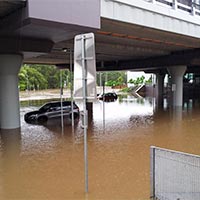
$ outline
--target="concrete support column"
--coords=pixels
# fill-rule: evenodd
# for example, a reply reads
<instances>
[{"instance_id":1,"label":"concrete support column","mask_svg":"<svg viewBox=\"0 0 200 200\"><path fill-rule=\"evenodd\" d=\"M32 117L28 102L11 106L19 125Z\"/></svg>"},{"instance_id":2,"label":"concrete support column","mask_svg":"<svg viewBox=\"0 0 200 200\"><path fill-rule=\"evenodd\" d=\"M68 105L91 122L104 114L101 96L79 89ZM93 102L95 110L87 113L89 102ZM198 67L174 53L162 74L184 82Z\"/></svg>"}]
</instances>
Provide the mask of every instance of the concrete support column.
<instances>
[{"instance_id":1,"label":"concrete support column","mask_svg":"<svg viewBox=\"0 0 200 200\"><path fill-rule=\"evenodd\" d=\"M157 104L161 106L162 104L163 106L163 99L164 85L164 80L165 74L161 74L159 73L157 74L156 75L156 85L157 85L156 89L158 90L156 92L157 96L156 94L157 100Z\"/></svg>"},{"instance_id":2,"label":"concrete support column","mask_svg":"<svg viewBox=\"0 0 200 200\"><path fill-rule=\"evenodd\" d=\"M86 104L86 108L88 112L88 124L90 127L93 117L93 103L91 102L87 102Z\"/></svg>"},{"instance_id":3,"label":"concrete support column","mask_svg":"<svg viewBox=\"0 0 200 200\"><path fill-rule=\"evenodd\" d=\"M0 128L3 129L15 129L20 127L20 121L19 102L18 79L18 73L22 64L23 56L19 54L2 54L4 55L0 55Z\"/></svg>"},{"instance_id":4,"label":"concrete support column","mask_svg":"<svg viewBox=\"0 0 200 200\"><path fill-rule=\"evenodd\" d=\"M183 76L185 72L187 67L185 66L178 66L174 67L168 67L168 70L171 76L171 80L172 96L172 102L173 106L182 106L183 102Z\"/></svg>"}]
</instances>

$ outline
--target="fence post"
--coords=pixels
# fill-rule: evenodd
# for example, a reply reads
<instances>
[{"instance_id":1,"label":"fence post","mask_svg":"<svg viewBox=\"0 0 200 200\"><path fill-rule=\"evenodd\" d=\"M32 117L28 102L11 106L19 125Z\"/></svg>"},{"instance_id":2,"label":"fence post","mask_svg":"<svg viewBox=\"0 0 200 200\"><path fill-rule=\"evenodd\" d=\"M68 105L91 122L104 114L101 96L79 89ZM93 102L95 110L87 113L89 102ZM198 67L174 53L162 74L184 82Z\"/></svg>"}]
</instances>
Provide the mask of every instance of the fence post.
<instances>
[{"instance_id":1,"label":"fence post","mask_svg":"<svg viewBox=\"0 0 200 200\"><path fill-rule=\"evenodd\" d=\"M173 0L172 5L173 9L176 10L177 10L177 0Z\"/></svg>"},{"instance_id":2,"label":"fence post","mask_svg":"<svg viewBox=\"0 0 200 200\"><path fill-rule=\"evenodd\" d=\"M150 198L153 199L155 198L155 148L156 147L152 146L150 148Z\"/></svg>"},{"instance_id":3,"label":"fence post","mask_svg":"<svg viewBox=\"0 0 200 200\"><path fill-rule=\"evenodd\" d=\"M192 0L191 7L191 14L194 15L196 14L196 11L195 4Z\"/></svg>"}]
</instances>

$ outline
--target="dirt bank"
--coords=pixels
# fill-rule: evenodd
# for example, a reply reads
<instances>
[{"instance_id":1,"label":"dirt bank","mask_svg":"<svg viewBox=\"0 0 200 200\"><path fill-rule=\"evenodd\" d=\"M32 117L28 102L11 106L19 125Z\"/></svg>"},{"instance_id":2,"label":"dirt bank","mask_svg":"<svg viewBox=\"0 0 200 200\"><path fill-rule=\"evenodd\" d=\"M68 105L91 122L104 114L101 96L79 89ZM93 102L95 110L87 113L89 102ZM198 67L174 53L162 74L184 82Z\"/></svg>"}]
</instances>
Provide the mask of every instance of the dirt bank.
<instances>
[{"instance_id":1,"label":"dirt bank","mask_svg":"<svg viewBox=\"0 0 200 200\"><path fill-rule=\"evenodd\" d=\"M43 99L47 99L60 98L60 89L48 89L46 90L38 90L32 91L34 90L28 91L20 91L19 95L20 101L31 100ZM70 98L71 94L70 95L70 90L66 89L64 89L63 92L63 98ZM110 92L114 91L117 92L120 90L118 89L113 89L109 87L105 87L105 92ZM100 87L97 87L97 93L100 93L104 90Z\"/></svg>"}]
</instances>

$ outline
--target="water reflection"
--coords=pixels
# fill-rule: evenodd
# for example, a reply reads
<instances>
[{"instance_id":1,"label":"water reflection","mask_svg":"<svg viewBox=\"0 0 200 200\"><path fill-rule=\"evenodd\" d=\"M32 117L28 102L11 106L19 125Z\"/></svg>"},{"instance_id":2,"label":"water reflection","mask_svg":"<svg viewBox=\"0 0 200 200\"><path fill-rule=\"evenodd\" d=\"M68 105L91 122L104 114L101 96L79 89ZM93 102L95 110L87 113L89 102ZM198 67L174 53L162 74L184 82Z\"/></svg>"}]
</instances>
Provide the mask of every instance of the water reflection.
<instances>
[{"instance_id":1,"label":"water reflection","mask_svg":"<svg viewBox=\"0 0 200 200\"><path fill-rule=\"evenodd\" d=\"M24 123L23 116L26 112L36 109L44 103L44 101L35 101L23 102L21 108L21 120L22 126L20 131L15 134L1 133L0 146L0 196L4 199L45 199L127 199L144 200L149 199L149 147L152 145L193 153L200 154L199 144L200 140L199 128L200 112L200 106L199 101L188 101L184 105L183 109L171 109L167 107L163 109L157 109L154 98L136 98L129 96L122 96L118 101L114 102L105 103L98 101L93 104L93 109L90 113L88 132L89 179L89 192L88 196L84 196L84 173L83 150L83 132L80 121L77 121L73 132L70 124L65 121L63 133L59 120L55 121L51 121L44 126ZM83 105L79 104L80 109ZM102 114L104 109L105 115Z\"/></svg>"},{"instance_id":2,"label":"water reflection","mask_svg":"<svg viewBox=\"0 0 200 200\"><path fill-rule=\"evenodd\" d=\"M5 158L14 158L19 154L21 147L21 131L20 129L6 130L1 129L0 131L1 145L1 152Z\"/></svg>"},{"instance_id":3,"label":"water reflection","mask_svg":"<svg viewBox=\"0 0 200 200\"><path fill-rule=\"evenodd\" d=\"M19 178L20 178L19 174L20 162L21 142L21 133L20 129L15 129L13 130L0 130L1 146L1 153L0 166L1 184L0 188L1 198L6 199L8 198L8 195L12 189L13 188L17 186Z\"/></svg>"}]
</instances>

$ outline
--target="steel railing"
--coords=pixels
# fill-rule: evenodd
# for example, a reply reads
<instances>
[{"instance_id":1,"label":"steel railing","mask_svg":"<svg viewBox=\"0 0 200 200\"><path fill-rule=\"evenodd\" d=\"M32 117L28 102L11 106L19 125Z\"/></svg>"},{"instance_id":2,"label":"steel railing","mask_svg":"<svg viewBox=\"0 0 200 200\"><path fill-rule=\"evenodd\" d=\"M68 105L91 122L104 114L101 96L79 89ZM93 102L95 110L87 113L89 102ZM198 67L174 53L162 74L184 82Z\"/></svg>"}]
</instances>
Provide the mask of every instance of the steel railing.
<instances>
[{"instance_id":1,"label":"steel railing","mask_svg":"<svg viewBox=\"0 0 200 200\"><path fill-rule=\"evenodd\" d=\"M200 17L200 1L198 0L144 0L151 3L158 4L170 7L173 9L182 11L187 12L193 15L199 15Z\"/></svg>"}]
</instances>

